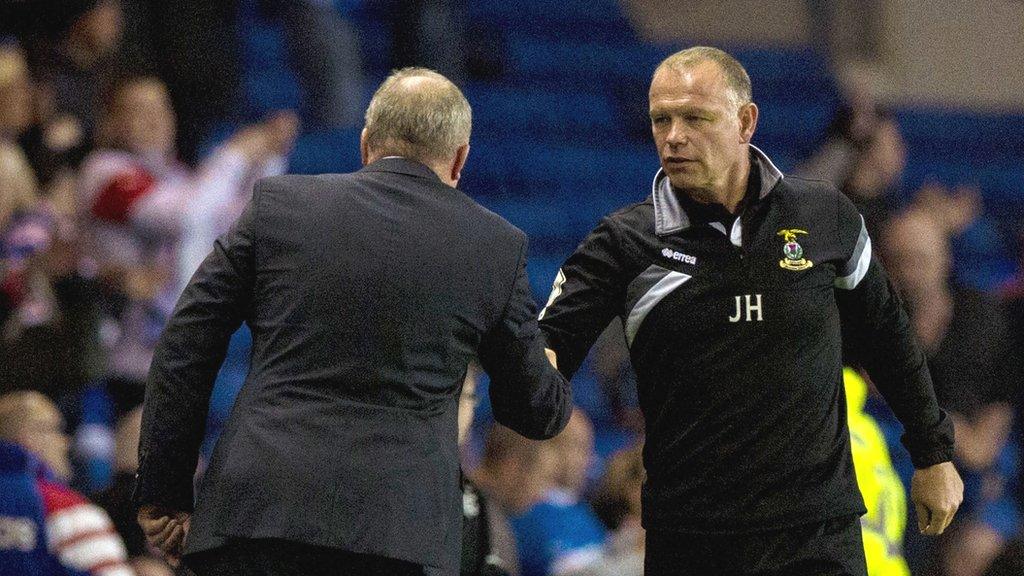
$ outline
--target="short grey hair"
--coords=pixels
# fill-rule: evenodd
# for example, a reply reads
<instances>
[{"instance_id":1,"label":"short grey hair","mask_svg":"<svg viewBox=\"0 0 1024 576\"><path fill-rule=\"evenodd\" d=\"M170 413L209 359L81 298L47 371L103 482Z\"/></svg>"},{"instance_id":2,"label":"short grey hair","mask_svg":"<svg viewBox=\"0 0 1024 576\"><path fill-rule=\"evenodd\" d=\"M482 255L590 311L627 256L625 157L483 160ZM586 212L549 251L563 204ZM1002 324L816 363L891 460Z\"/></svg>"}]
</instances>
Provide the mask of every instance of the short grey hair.
<instances>
[{"instance_id":1,"label":"short grey hair","mask_svg":"<svg viewBox=\"0 0 1024 576\"><path fill-rule=\"evenodd\" d=\"M663 69L680 70L687 69L704 62L714 62L722 72L727 85L731 90L738 107L752 102L752 87L749 75L741 63L728 53L718 48L703 46L696 46L675 53L669 56L660 63L655 71L655 75Z\"/></svg>"},{"instance_id":2,"label":"short grey hair","mask_svg":"<svg viewBox=\"0 0 1024 576\"><path fill-rule=\"evenodd\" d=\"M436 161L450 157L461 146L469 142L472 118L471 107L459 88L444 76L432 70L418 67L408 67L393 72L374 93L365 115L366 146L381 153L398 155L422 161Z\"/></svg>"}]
</instances>

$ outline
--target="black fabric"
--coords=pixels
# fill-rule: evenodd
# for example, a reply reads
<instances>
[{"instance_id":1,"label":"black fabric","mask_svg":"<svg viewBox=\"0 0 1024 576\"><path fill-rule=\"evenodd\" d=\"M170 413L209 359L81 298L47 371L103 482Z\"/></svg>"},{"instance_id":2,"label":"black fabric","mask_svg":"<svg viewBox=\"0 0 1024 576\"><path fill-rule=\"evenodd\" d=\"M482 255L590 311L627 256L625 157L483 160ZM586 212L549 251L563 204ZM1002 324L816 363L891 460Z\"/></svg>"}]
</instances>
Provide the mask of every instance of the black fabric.
<instances>
[{"instance_id":1,"label":"black fabric","mask_svg":"<svg viewBox=\"0 0 1024 576\"><path fill-rule=\"evenodd\" d=\"M736 535L689 534L658 530L646 532L645 576L867 576L866 564L859 520L856 514L782 530Z\"/></svg>"},{"instance_id":2,"label":"black fabric","mask_svg":"<svg viewBox=\"0 0 1024 576\"><path fill-rule=\"evenodd\" d=\"M487 557L491 552L490 532L488 515L484 500L484 495L467 479L463 478L462 484L463 500L463 518L462 547L460 576L470 576L479 574L486 562Z\"/></svg>"},{"instance_id":3,"label":"black fabric","mask_svg":"<svg viewBox=\"0 0 1024 576\"><path fill-rule=\"evenodd\" d=\"M936 402L924 356L915 343L906 313L878 263L872 264L855 288L839 280L854 271L863 222L850 201L827 183L787 177L741 215L742 243L734 246L728 234L714 226L695 223L671 233L656 234L653 197L607 216L564 264L540 324L549 345L557 354L560 371L571 378L599 334L618 315L634 335L630 348L645 425L643 519L646 528L732 533L777 529L864 511L851 459L842 376L842 327L864 344L859 349L872 377L907 430L905 441L916 464L923 465L952 458L952 423ZM783 230L796 230L803 257L813 265L791 270ZM736 307L760 301L761 312L737 315ZM651 295L647 315L636 321L641 295Z\"/></svg>"},{"instance_id":4,"label":"black fabric","mask_svg":"<svg viewBox=\"0 0 1024 576\"><path fill-rule=\"evenodd\" d=\"M195 576L421 576L425 573L422 566L377 556L351 553L332 548L313 546L273 539L239 539L233 540L218 548L190 556L185 563Z\"/></svg>"},{"instance_id":5,"label":"black fabric","mask_svg":"<svg viewBox=\"0 0 1024 576\"><path fill-rule=\"evenodd\" d=\"M463 496L463 517L462 550L460 576L509 576L508 567L517 563L517 558L508 558L500 545L500 535L495 534L495 525L504 519L492 517L492 505L487 496L467 478L463 478L462 484Z\"/></svg>"},{"instance_id":6,"label":"black fabric","mask_svg":"<svg viewBox=\"0 0 1024 576\"><path fill-rule=\"evenodd\" d=\"M90 497L95 503L106 511L114 525L116 531L122 539L129 557L143 555L148 553L148 548L144 534L138 522L135 508L131 501L132 491L134 487L134 474L126 472L118 472L109 486L101 492Z\"/></svg>"},{"instance_id":7,"label":"black fabric","mask_svg":"<svg viewBox=\"0 0 1024 576\"><path fill-rule=\"evenodd\" d=\"M444 574L458 573L461 534L461 499L457 437L458 398L469 361L476 356L490 376L490 396L497 421L535 440L552 436L563 428L571 412L571 389L545 356L525 268L526 241L523 233L438 179L426 166L401 159L383 159L354 174L273 177L257 182L252 203L232 229L220 239L187 286L156 349L148 379L140 445L140 469L135 501L188 510L193 506L192 483L213 383L232 334L244 320L253 334L250 369L200 487L186 553L220 546L226 537L270 537L385 556L440 568Z\"/></svg>"}]
</instances>

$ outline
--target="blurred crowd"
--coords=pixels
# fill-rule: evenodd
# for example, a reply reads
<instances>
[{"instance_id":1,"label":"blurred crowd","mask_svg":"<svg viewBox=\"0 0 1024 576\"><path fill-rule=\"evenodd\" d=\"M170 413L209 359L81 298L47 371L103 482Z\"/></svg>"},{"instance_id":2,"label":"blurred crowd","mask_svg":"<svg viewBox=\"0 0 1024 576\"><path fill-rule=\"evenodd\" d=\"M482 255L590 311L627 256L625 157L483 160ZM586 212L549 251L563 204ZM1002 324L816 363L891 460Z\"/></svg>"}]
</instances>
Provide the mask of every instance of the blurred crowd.
<instances>
[{"instance_id":1,"label":"blurred crowd","mask_svg":"<svg viewBox=\"0 0 1024 576\"><path fill-rule=\"evenodd\" d=\"M283 110L249 123L232 116L237 81L232 43L232 2L72 0L57 2L6 2L0 11L0 127L0 522L20 511L36 519L41 531L0 524L1 545L48 554L69 573L165 575L172 572L147 549L130 504L144 382L153 349L184 282L248 200L254 179L283 172L300 127L359 124L362 82L355 32L326 1L258 1L259 8L280 21L301 82L311 96L308 110ZM899 426L867 383L851 400L851 427L876 456L855 456L869 509L864 532L905 560L915 575L975 576L1024 573L1021 538L1022 362L1024 339L1024 273L995 292L982 293L954 281L951 242L987 216L978 190L929 183L909 196L896 193L908 155L896 117L877 104L869 88L853 79L845 85L845 103L798 174L831 181L854 201L906 305L928 360L940 401L956 421L957 463L966 483L966 499L954 527L937 541L918 538L905 495L912 469L899 443ZM614 412L614 422L594 422L578 408L565 432L550 442L534 442L477 417L478 446L470 442L472 412L486 384L471 373L462 395L467 458L464 486L464 574L581 575L642 575L644 540L639 513L643 480L642 423L620 326L611 326L588 364ZM468 74L453 45L437 48L444 35L465 26L457 3L423 0L397 11L394 64L426 63L458 79ZM624 449L598 455L595 426L614 426L630 440ZM242 125L218 145L204 150L211 124L227 118ZM874 573L900 574L903 566ZM850 371L847 382L865 382Z\"/></svg>"}]
</instances>

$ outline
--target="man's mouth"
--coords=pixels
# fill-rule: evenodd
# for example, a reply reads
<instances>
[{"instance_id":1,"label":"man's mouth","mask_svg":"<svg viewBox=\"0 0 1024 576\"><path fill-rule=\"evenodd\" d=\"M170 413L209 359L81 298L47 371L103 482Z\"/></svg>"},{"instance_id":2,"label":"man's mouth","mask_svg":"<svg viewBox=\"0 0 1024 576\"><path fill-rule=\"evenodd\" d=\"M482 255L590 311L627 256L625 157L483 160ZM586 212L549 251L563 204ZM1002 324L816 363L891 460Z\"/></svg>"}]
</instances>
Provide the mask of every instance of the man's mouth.
<instances>
[{"instance_id":1,"label":"man's mouth","mask_svg":"<svg viewBox=\"0 0 1024 576\"><path fill-rule=\"evenodd\" d=\"M663 161L667 166L676 167L684 167L693 165L698 163L696 160L684 157L677 156L667 157Z\"/></svg>"}]
</instances>

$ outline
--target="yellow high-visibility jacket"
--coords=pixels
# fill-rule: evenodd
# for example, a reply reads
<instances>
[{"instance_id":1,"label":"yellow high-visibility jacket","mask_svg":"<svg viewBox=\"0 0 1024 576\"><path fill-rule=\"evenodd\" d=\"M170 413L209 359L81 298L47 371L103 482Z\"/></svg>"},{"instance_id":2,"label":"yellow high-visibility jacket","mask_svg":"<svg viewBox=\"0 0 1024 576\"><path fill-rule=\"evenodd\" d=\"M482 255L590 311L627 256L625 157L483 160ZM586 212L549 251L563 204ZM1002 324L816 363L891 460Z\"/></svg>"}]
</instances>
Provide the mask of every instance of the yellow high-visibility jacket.
<instances>
[{"instance_id":1,"label":"yellow high-visibility jacket","mask_svg":"<svg viewBox=\"0 0 1024 576\"><path fill-rule=\"evenodd\" d=\"M868 513L861 518L862 531L869 576L909 576L910 572L902 553L903 536L907 520L906 492L892 464L884 435L876 422L864 410L867 394L867 385L863 378L850 368L845 368L844 373L852 451L858 482Z\"/></svg>"}]
</instances>

